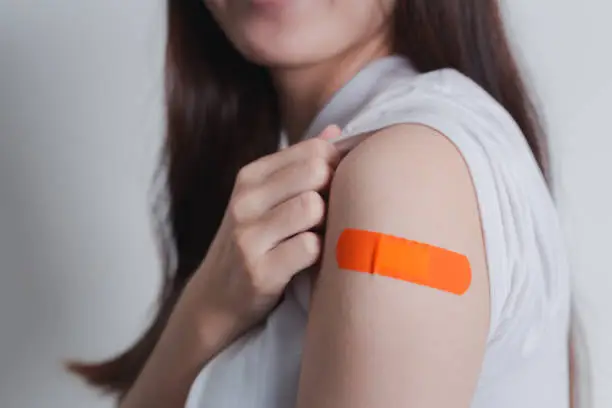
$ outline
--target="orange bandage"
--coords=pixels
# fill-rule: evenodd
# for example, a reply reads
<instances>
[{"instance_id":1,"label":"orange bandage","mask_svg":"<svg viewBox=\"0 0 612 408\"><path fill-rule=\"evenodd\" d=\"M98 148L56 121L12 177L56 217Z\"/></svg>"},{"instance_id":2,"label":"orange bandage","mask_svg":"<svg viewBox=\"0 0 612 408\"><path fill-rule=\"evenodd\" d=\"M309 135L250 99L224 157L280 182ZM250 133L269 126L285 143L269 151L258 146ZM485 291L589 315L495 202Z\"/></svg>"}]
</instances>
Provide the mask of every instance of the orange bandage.
<instances>
[{"instance_id":1,"label":"orange bandage","mask_svg":"<svg viewBox=\"0 0 612 408\"><path fill-rule=\"evenodd\" d=\"M464 294L470 286L471 280L471 271L469 260L464 255L434 246L380 233L355 229L345 229L341 234L338 240L336 250L336 256L339 268L349 270L394 278L460 295Z\"/></svg>"}]
</instances>

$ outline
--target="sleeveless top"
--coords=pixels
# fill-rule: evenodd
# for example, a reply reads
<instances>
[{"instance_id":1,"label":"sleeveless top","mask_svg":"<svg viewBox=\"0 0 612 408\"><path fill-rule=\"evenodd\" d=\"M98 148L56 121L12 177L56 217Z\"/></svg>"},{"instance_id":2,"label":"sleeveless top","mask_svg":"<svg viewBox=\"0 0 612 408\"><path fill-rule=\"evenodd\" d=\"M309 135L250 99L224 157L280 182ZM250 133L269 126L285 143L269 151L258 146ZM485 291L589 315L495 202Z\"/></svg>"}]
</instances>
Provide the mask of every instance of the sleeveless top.
<instances>
[{"instance_id":1,"label":"sleeveless top","mask_svg":"<svg viewBox=\"0 0 612 408\"><path fill-rule=\"evenodd\" d=\"M490 282L490 327L483 365L471 408L567 408L569 404L568 336L569 328L569 270L556 209L544 179L520 129L507 111L472 80L451 68L419 74L403 57L391 56L371 62L338 91L315 119L304 137L314 137L328 124L338 124L343 130L341 139L402 123L418 123L436 129L457 146L469 169L478 200ZM310 280L306 272L297 275L287 288L284 299L262 324L244 335L219 354L204 367L192 386L188 398L186 408L295 408L302 350L309 306Z\"/></svg>"}]
</instances>

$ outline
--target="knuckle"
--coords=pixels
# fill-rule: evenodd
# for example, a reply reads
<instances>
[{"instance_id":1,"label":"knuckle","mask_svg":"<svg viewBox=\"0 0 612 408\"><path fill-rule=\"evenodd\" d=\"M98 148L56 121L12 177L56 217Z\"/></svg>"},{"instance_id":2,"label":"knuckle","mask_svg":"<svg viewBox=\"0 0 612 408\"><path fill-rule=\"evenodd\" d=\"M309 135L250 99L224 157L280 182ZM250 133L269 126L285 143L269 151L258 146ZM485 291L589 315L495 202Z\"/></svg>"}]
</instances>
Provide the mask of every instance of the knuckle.
<instances>
[{"instance_id":1,"label":"knuckle","mask_svg":"<svg viewBox=\"0 0 612 408\"><path fill-rule=\"evenodd\" d=\"M309 180L315 187L319 187L325 184L328 180L331 174L330 168L326 161L319 158L315 158L308 161L307 168L308 168L307 172Z\"/></svg>"},{"instance_id":2,"label":"knuckle","mask_svg":"<svg viewBox=\"0 0 612 408\"><path fill-rule=\"evenodd\" d=\"M234 183L238 186L240 186L248 183L248 181L252 178L251 173L251 167L250 165L246 165L239 170L236 177L236 182Z\"/></svg>"},{"instance_id":3,"label":"knuckle","mask_svg":"<svg viewBox=\"0 0 612 408\"><path fill-rule=\"evenodd\" d=\"M235 200L230 204L229 209L229 213L232 219L236 222L240 222L242 218L243 215L241 206L239 205L239 201Z\"/></svg>"},{"instance_id":4,"label":"knuckle","mask_svg":"<svg viewBox=\"0 0 612 408\"><path fill-rule=\"evenodd\" d=\"M237 222L241 222L248 218L249 214L250 214L255 210L255 206L256 200L253 192L249 191L245 191L237 193L232 202L230 208L230 212L233 218Z\"/></svg>"},{"instance_id":5,"label":"knuckle","mask_svg":"<svg viewBox=\"0 0 612 408\"><path fill-rule=\"evenodd\" d=\"M303 249L309 256L314 257L318 256L320 252L320 242L318 238L315 234L311 232L307 232L300 235L301 241L301 245Z\"/></svg>"},{"instance_id":6,"label":"knuckle","mask_svg":"<svg viewBox=\"0 0 612 408\"><path fill-rule=\"evenodd\" d=\"M266 168L269 157L265 156L257 160L249 163L242 167L238 172L236 176L235 185L240 186L250 185L256 182L262 172Z\"/></svg>"},{"instance_id":7,"label":"knuckle","mask_svg":"<svg viewBox=\"0 0 612 408\"><path fill-rule=\"evenodd\" d=\"M323 216L324 210L324 203L322 198L317 192L313 191L307 191L309 192L302 193L299 197L299 216L307 218L309 220L314 221L319 218Z\"/></svg>"}]
</instances>

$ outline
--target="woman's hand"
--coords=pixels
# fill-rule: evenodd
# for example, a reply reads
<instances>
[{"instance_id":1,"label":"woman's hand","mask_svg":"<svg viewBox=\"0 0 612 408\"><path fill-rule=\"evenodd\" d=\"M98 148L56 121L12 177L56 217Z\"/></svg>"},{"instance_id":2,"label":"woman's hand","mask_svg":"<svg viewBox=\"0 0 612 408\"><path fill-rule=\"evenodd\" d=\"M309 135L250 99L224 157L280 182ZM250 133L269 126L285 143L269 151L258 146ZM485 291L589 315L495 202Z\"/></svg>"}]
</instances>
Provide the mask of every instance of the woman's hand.
<instances>
[{"instance_id":1,"label":"woman's hand","mask_svg":"<svg viewBox=\"0 0 612 408\"><path fill-rule=\"evenodd\" d=\"M191 298L191 308L209 316L201 316L203 321L210 321L210 314L216 315L218 324L214 338L227 340L248 329L266 316L279 300L287 284L296 273L315 264L319 259L321 252L321 238L312 230L324 223L326 208L321 193L328 187L334 171L340 159L340 152L328 140L339 135L340 129L331 125L318 136L252 162L240 170L225 216L205 259L186 290Z\"/></svg>"},{"instance_id":2,"label":"woman's hand","mask_svg":"<svg viewBox=\"0 0 612 408\"><path fill-rule=\"evenodd\" d=\"M295 274L318 262L321 254L321 237L314 232L325 222L326 206L321 194L328 189L333 174L342 157L363 138L353 137L351 141L333 145L329 140L338 137L341 131L335 126L326 129L318 137L302 142L249 164L240 171L223 220L204 260L187 285L170 317L158 343L136 382L121 404L121 408L133 408L145 406L172 407L184 406L189 388L204 364L242 333L263 319L278 302L286 286Z\"/></svg>"}]
</instances>

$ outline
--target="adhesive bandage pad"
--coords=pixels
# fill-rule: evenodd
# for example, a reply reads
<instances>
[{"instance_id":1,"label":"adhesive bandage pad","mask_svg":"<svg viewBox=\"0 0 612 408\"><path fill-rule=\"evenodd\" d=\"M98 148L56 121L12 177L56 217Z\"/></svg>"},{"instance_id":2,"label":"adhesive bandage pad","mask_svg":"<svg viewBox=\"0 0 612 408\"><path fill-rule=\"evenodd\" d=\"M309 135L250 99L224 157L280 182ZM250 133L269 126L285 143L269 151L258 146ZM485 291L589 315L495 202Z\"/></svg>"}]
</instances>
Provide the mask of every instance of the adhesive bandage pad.
<instances>
[{"instance_id":1,"label":"adhesive bandage pad","mask_svg":"<svg viewBox=\"0 0 612 408\"><path fill-rule=\"evenodd\" d=\"M349 270L394 278L425 286L459 295L464 294L469 288L471 281L471 270L468 258L461 254L431 245L405 239L376 232L354 229L345 229L339 237L336 248L336 256L339 268Z\"/></svg>"}]
</instances>

